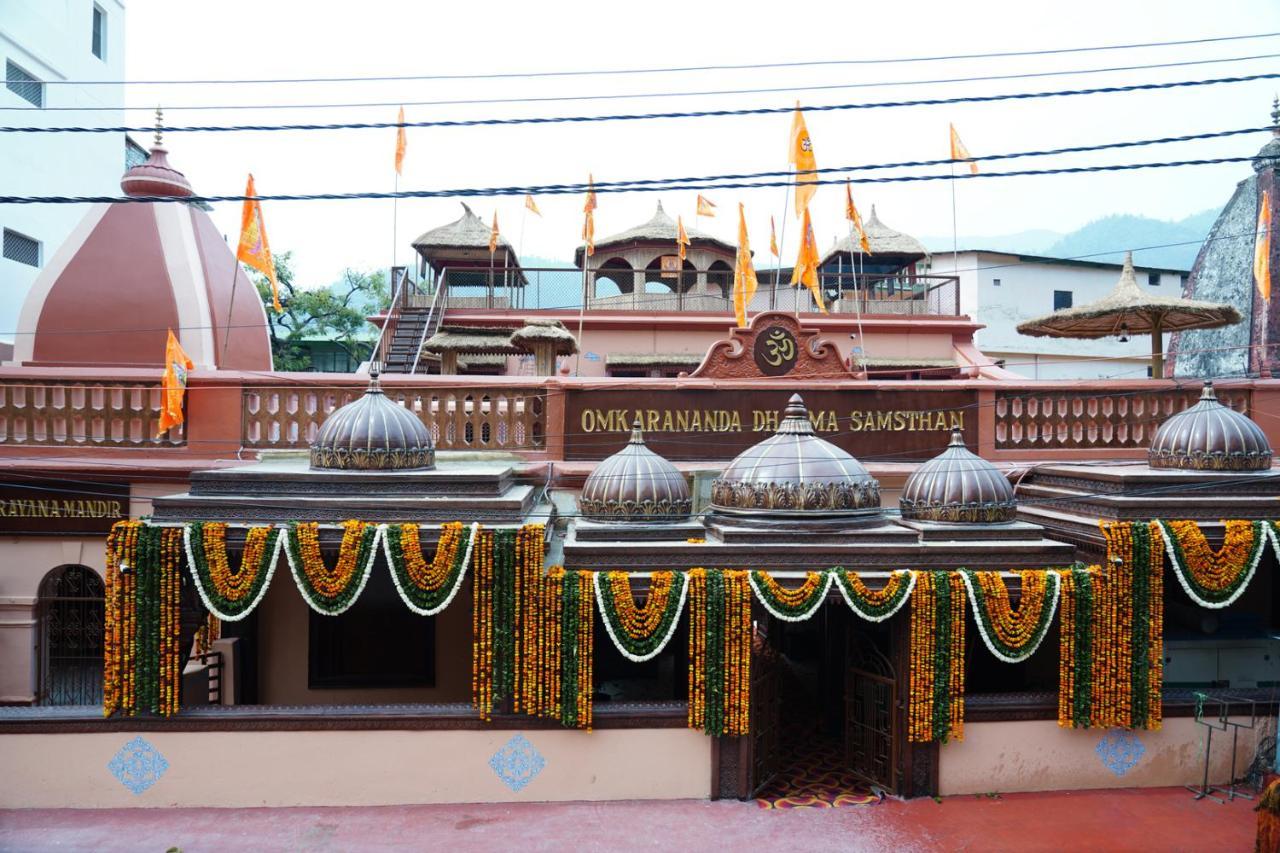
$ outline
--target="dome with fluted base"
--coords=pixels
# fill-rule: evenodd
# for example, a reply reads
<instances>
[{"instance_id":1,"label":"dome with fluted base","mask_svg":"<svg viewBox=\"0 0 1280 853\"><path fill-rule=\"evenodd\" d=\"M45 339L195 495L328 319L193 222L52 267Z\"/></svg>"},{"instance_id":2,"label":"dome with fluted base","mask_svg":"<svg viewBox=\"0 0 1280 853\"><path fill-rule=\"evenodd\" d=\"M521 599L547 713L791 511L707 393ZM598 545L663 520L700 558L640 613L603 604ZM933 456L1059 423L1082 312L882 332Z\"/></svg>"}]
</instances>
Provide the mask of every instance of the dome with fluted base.
<instances>
[{"instance_id":1,"label":"dome with fluted base","mask_svg":"<svg viewBox=\"0 0 1280 853\"><path fill-rule=\"evenodd\" d=\"M578 504L583 516L596 521L681 521L691 513L692 504L688 484L683 474L670 462L647 447L644 441L639 418L637 418L627 445L597 465L585 482Z\"/></svg>"},{"instance_id":2,"label":"dome with fluted base","mask_svg":"<svg viewBox=\"0 0 1280 853\"><path fill-rule=\"evenodd\" d=\"M1264 470L1271 467L1273 453L1266 435L1252 420L1218 401L1211 382L1206 382L1200 399L1196 404L1166 420L1157 430L1148 453L1148 462L1151 467L1189 470L1228 471Z\"/></svg>"},{"instance_id":3,"label":"dome with fluted base","mask_svg":"<svg viewBox=\"0 0 1280 853\"><path fill-rule=\"evenodd\" d=\"M957 429L953 432L948 447L939 455L921 465L906 481L900 501L901 518L911 520L966 523L998 523L1012 521L1017 511L1013 488L1004 475L991 463L968 450L961 431Z\"/></svg>"},{"instance_id":4,"label":"dome with fluted base","mask_svg":"<svg viewBox=\"0 0 1280 853\"><path fill-rule=\"evenodd\" d=\"M382 391L376 369L371 372L369 387L361 397L335 410L322 424L315 440L310 447L310 468L317 469L358 470L394 470L434 468L435 454L430 432L418 417L404 407L388 399Z\"/></svg>"}]
</instances>

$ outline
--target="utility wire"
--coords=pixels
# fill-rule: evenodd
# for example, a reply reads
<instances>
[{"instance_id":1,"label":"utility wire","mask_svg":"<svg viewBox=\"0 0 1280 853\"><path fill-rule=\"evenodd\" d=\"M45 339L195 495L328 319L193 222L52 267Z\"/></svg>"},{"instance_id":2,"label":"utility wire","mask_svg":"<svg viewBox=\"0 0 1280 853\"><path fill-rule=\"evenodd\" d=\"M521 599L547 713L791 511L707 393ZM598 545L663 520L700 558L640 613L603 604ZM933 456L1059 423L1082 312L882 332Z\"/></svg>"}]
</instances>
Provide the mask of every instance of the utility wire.
<instances>
[{"instance_id":1,"label":"utility wire","mask_svg":"<svg viewBox=\"0 0 1280 853\"><path fill-rule=\"evenodd\" d=\"M165 128L166 132L251 132L344 130L535 125L765 115L791 113L797 106L785 106L691 111L674 111L628 114L526 117L388 122L305 123L264 125L182 125ZM1230 84L1280 78L1279 72L1216 78L1023 93L1007 93L910 100L802 106L806 112L820 112L995 102L1162 90ZM156 129L154 125L93 127L79 126L0 126L0 133L150 133Z\"/></svg>"},{"instance_id":2,"label":"utility wire","mask_svg":"<svg viewBox=\"0 0 1280 853\"><path fill-rule=\"evenodd\" d=\"M1099 74L1243 62L1277 58L1278 52L1244 56L1110 67L917 80L794 85L762 88L720 89L693 91L630 93L487 98L305 104L301 103L201 105L163 105L166 111L330 109L384 108L414 106L461 106L681 98L685 97L728 96L801 92L956 84ZM0 111L32 111L115 112L128 109L153 109L149 107L109 106L90 106L36 107L29 105L0 106Z\"/></svg>"},{"instance_id":3,"label":"utility wire","mask_svg":"<svg viewBox=\"0 0 1280 853\"><path fill-rule=\"evenodd\" d=\"M944 173L880 177L851 177L820 179L806 183L821 185L849 183L858 184L884 184L924 182L940 180L966 180L1072 174L1080 174L1251 162L1254 156L1238 156L1174 161L1051 168L956 174ZM434 190L411 190L343 193L265 194L254 197L259 201L342 201L353 200L504 197L510 196L579 194L585 191L586 185L519 186ZM0 196L0 204L165 203L200 203L241 202L247 200L246 195L231 195L174 197L166 196ZM751 189L790 186L790 179L752 182L710 182L612 187L595 186L598 193L618 193L736 189Z\"/></svg>"},{"instance_id":4,"label":"utility wire","mask_svg":"<svg viewBox=\"0 0 1280 853\"><path fill-rule=\"evenodd\" d=\"M906 57L852 59L662 67L450 74L353 76L282 78L216 79L90 80L47 80L45 85L234 85L387 82L426 80L479 80L655 74L814 67L857 66L1054 55L1165 47L1264 39L1280 36L1280 31L1193 39L1030 50Z\"/></svg>"}]
</instances>

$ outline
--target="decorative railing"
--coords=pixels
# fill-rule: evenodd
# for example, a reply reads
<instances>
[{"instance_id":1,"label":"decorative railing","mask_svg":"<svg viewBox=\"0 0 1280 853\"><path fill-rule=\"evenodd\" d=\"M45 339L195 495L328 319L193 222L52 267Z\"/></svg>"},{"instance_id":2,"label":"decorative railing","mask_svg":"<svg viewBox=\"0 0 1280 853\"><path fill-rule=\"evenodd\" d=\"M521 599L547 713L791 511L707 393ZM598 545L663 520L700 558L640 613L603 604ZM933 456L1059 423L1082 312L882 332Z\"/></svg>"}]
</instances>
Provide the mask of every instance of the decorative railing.
<instances>
[{"instance_id":1,"label":"decorative railing","mask_svg":"<svg viewBox=\"0 0 1280 853\"><path fill-rule=\"evenodd\" d=\"M541 387L495 388L420 386L383 387L387 396L416 414L429 429L438 450L540 450L546 445L545 392ZM363 393L362 386L320 388L292 385L277 387L246 387L242 393L242 445L250 450L307 448L330 413Z\"/></svg>"},{"instance_id":2,"label":"decorative railing","mask_svg":"<svg viewBox=\"0 0 1280 853\"><path fill-rule=\"evenodd\" d=\"M1123 390L1071 391L1025 390L997 391L995 399L995 448L1004 450L1094 449L1146 449L1159 425L1171 415L1188 408L1199 397L1199 389L1190 390L1132 387ZM1218 388L1218 399L1238 411L1249 413L1251 391L1246 388Z\"/></svg>"},{"instance_id":3,"label":"decorative railing","mask_svg":"<svg viewBox=\"0 0 1280 853\"><path fill-rule=\"evenodd\" d=\"M0 446L73 446L130 448L179 446L185 443L184 431L174 428L163 438L156 438L161 399L160 383L151 382L111 383L63 381L35 378L28 380L0 380Z\"/></svg>"}]
</instances>

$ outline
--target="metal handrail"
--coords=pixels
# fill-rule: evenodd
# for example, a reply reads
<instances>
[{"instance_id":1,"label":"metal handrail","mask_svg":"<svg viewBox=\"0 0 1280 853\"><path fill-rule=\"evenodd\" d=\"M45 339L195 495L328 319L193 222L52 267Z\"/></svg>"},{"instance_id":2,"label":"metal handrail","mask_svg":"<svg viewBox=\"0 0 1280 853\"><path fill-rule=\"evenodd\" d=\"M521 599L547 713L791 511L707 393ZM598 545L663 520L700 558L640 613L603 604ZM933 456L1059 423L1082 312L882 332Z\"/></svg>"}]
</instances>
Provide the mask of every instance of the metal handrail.
<instances>
[{"instance_id":1,"label":"metal handrail","mask_svg":"<svg viewBox=\"0 0 1280 853\"><path fill-rule=\"evenodd\" d=\"M447 299L444 295L447 289L447 281L448 267L442 269L437 281L437 285L416 350L413 364L409 372L411 376L416 373L421 357L423 347L433 324L433 320L438 316L442 316Z\"/></svg>"},{"instance_id":2,"label":"metal handrail","mask_svg":"<svg viewBox=\"0 0 1280 853\"><path fill-rule=\"evenodd\" d=\"M385 364L387 359L386 349L389 345L403 310L404 292L409 279L407 268L402 268L399 280L393 283L393 294L377 340L372 351L378 355L378 360Z\"/></svg>"}]
</instances>

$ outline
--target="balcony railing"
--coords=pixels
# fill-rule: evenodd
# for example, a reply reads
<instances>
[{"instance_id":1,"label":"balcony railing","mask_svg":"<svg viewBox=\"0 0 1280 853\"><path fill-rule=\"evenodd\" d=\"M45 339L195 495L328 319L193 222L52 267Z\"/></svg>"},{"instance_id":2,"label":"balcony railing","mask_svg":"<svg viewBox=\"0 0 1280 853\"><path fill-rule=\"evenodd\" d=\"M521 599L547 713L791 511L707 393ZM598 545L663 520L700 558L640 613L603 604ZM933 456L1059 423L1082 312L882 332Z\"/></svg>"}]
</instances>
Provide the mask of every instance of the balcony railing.
<instances>
[{"instance_id":1,"label":"balcony railing","mask_svg":"<svg viewBox=\"0 0 1280 853\"><path fill-rule=\"evenodd\" d=\"M36 446L59 447L89 446L127 448L176 446L184 443L182 429L174 429L161 439L156 437L161 401L160 382L105 382L47 379L27 380L7 378L0 381L0 446Z\"/></svg>"}]
</instances>

